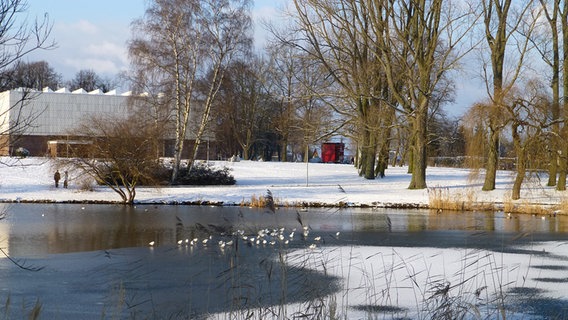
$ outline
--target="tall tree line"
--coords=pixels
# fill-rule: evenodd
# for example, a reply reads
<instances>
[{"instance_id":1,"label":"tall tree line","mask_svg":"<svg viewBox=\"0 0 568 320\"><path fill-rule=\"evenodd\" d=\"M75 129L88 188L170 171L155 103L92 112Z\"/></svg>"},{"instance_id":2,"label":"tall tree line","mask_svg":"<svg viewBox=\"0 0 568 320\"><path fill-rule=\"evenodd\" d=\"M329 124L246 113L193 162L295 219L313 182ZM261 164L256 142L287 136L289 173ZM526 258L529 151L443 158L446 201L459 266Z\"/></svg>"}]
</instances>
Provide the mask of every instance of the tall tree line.
<instances>
[{"instance_id":1,"label":"tall tree line","mask_svg":"<svg viewBox=\"0 0 568 320\"><path fill-rule=\"evenodd\" d=\"M378 174L383 176L396 130L409 130L406 142L409 156L409 170L412 176L409 188L416 189L426 188L426 174L427 152L430 136L428 132L429 122L437 106L436 101L448 100L444 97L452 92L447 89L449 72L458 66L459 59L469 50L462 42L472 27L474 19L464 20L472 11L469 7L456 8L457 2L437 0L427 1L357 1L295 0L292 16L296 28L292 38L279 37L287 44L300 50L315 63L319 64L326 77L333 80L332 91L319 93L336 99L332 100L334 110L346 116L354 129L353 133L358 145L358 165L361 175L368 179L374 179Z\"/></svg>"},{"instance_id":2,"label":"tall tree line","mask_svg":"<svg viewBox=\"0 0 568 320\"><path fill-rule=\"evenodd\" d=\"M119 77L113 78L99 76L94 70L85 69L78 71L72 79L64 81L63 76L51 67L47 61L39 61L27 62L20 60L11 66L5 69L0 72L0 92L20 88L32 89L40 91L46 88L56 90L65 87L72 91L82 89L89 92L98 89L105 92L116 89L119 83Z\"/></svg>"},{"instance_id":3,"label":"tall tree line","mask_svg":"<svg viewBox=\"0 0 568 320\"><path fill-rule=\"evenodd\" d=\"M488 92L470 110L461 130L464 137L469 137L470 150L475 149L485 170L483 190L493 191L500 158L508 141L517 172L512 198L520 197L519 191L527 168L547 166L549 170L549 185L556 185L558 190L565 190L568 163L567 128L563 123L567 113L568 71L568 36L568 3L560 0L534 1L489 0L474 2L444 0L358 1L294 0L291 14L294 30L285 36L277 34L278 40L300 52L310 61L319 65L320 70L333 83L317 93L347 123L358 146L358 165L361 175L369 179L381 174L385 165L382 159L389 156L386 150L401 149L405 151L412 177L409 188L426 188L425 171L428 153L438 142L435 124L441 119L440 106L453 100L455 71L460 68L464 56L468 57L468 64L477 66L479 78L484 80Z\"/></svg>"},{"instance_id":4,"label":"tall tree line","mask_svg":"<svg viewBox=\"0 0 568 320\"><path fill-rule=\"evenodd\" d=\"M356 164L361 175L369 180L383 175L394 153L405 157L412 175L409 189L426 188L426 167L429 155L442 152L460 152L464 148L442 147L449 142L446 132L470 138L470 150L474 148L485 170L484 190L494 190L499 159L507 142L516 161L519 186L529 166L547 166L550 171L549 184L565 190L568 150L565 125L568 59L564 48L568 47L567 3L560 0L489 0L468 2L455 0L339 0L293 0L289 25L282 29L271 28L271 38L264 53L253 53L251 35L250 2L242 0L225 1L217 0L157 0L150 3L145 15L133 24L133 37L129 47L133 67L131 77L134 91L149 93L141 109L165 138L174 138L174 179L183 159L191 165L201 141L215 134L225 155L239 154L246 158L271 158L275 152L280 160L287 161L289 156L309 158L311 146L337 133L349 137L356 147ZM455 85L464 56L481 71L478 76L485 81L488 94L477 102L459 127L445 116L442 108L454 99ZM196 141L185 159L181 155L189 138ZM92 74L85 72L78 79L97 83Z\"/></svg>"}]
</instances>

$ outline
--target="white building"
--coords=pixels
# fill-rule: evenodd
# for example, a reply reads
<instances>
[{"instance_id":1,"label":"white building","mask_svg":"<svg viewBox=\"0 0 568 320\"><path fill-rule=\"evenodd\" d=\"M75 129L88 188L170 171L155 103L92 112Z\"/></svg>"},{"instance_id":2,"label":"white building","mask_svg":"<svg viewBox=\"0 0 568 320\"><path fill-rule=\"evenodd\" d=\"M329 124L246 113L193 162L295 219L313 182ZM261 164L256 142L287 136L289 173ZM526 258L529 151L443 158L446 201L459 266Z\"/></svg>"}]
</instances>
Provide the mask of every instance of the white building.
<instances>
[{"instance_id":1,"label":"white building","mask_svg":"<svg viewBox=\"0 0 568 320\"><path fill-rule=\"evenodd\" d=\"M26 148L32 156L57 155L64 155L65 145L88 142L80 137L69 137L69 132L84 120L94 116L118 116L128 114L128 100L131 95L130 91L120 94L115 90L104 93L100 90L95 90L90 92L80 89L71 92L64 88L56 91L46 88L42 91L37 91L26 89L19 89L7 91L0 93L0 155L13 155L18 148ZM166 139L163 143L163 156L169 156L173 155L173 139ZM186 145L188 147L192 144L193 140L188 138ZM13 125L20 122L18 126Z\"/></svg>"},{"instance_id":2,"label":"white building","mask_svg":"<svg viewBox=\"0 0 568 320\"><path fill-rule=\"evenodd\" d=\"M33 155L44 155L50 153L48 141L55 142L69 140L67 133L85 119L94 115L108 115L127 114L127 100L131 93L117 94L115 90L104 94L99 90L87 92L82 89L71 92L64 88L56 91L47 88L40 92L27 89L19 89L7 91L0 93L0 131L4 136L1 153L3 155L12 154L17 148L22 147L28 150Z\"/></svg>"}]
</instances>

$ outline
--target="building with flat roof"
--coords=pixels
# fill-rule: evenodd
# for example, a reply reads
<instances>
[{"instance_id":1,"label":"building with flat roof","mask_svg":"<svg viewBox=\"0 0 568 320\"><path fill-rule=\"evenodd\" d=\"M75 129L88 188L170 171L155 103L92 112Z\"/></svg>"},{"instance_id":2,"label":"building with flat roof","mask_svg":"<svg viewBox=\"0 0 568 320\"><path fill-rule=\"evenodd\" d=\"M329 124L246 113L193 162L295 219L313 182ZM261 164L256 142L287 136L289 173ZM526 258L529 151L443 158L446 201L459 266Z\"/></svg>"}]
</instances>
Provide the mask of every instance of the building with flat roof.
<instances>
[{"instance_id":1,"label":"building with flat roof","mask_svg":"<svg viewBox=\"0 0 568 320\"><path fill-rule=\"evenodd\" d=\"M90 92L80 89L71 92L65 88L54 91L47 88L41 91L26 89L19 89L11 90L0 93L0 155L14 155L19 147L27 150L31 156L66 156L66 150L71 145L86 144L91 143L84 137L68 135L79 123L93 116L120 116L128 114L128 99L132 96L131 92L119 93L115 90L104 93L100 90L95 90ZM173 139L163 139L163 156L173 156ZM212 138L207 138L207 148L201 148L198 158L204 159L210 151ZM194 140L189 133L185 144L187 149L193 145ZM188 150L183 150L187 154Z\"/></svg>"}]
</instances>

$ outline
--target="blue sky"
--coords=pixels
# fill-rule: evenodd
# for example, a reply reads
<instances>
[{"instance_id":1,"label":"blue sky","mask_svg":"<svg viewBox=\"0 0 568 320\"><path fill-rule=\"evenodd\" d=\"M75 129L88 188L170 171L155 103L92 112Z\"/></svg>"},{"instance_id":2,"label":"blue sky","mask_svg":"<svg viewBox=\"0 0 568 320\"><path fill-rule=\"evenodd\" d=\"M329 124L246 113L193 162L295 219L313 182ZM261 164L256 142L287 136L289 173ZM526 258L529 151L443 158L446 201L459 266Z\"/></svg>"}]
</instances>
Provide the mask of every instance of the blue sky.
<instances>
[{"instance_id":1,"label":"blue sky","mask_svg":"<svg viewBox=\"0 0 568 320\"><path fill-rule=\"evenodd\" d=\"M143 16L146 6L147 0L99 0L95 1L73 0L28 0L30 18L48 13L53 25L52 38L58 43L58 48L50 51L39 51L27 57L28 61L46 60L57 72L62 74L65 80L71 79L80 69L91 69L102 76L113 76L128 67L128 59L126 51L126 43L131 36L130 25L133 20ZM256 0L252 14L256 19L260 17L269 19L277 14L278 9L287 0ZM256 27L256 38L260 39L265 35L260 27Z\"/></svg>"},{"instance_id":2,"label":"blue sky","mask_svg":"<svg viewBox=\"0 0 568 320\"><path fill-rule=\"evenodd\" d=\"M36 16L40 17L47 13L53 25L52 38L59 44L56 49L48 51L38 51L28 57L29 61L45 60L66 79L70 79L81 69L91 69L104 76L113 76L128 66L125 44L130 35L130 24L132 20L143 15L145 0L109 0L87 1L59 0L28 0L30 18Z\"/></svg>"},{"instance_id":3,"label":"blue sky","mask_svg":"<svg viewBox=\"0 0 568 320\"><path fill-rule=\"evenodd\" d=\"M27 61L35 61L46 60L57 72L62 74L65 80L71 80L79 70L88 69L93 70L101 76L113 77L120 72L128 68L128 58L126 50L126 43L131 36L130 25L133 20L142 17L148 0L33 0L28 0L30 18L48 13L53 25L52 37L58 44L58 48L50 51L38 51L27 57ZM455 106L446 107L450 114L459 115L480 96L484 95L483 89L474 81L462 81L457 83L458 87L457 101ZM253 9L253 20L266 19L271 20L278 19L280 10L289 0L256 0ZM255 30L255 39L258 48L263 46L262 40L266 38L266 32L257 24Z\"/></svg>"}]
</instances>

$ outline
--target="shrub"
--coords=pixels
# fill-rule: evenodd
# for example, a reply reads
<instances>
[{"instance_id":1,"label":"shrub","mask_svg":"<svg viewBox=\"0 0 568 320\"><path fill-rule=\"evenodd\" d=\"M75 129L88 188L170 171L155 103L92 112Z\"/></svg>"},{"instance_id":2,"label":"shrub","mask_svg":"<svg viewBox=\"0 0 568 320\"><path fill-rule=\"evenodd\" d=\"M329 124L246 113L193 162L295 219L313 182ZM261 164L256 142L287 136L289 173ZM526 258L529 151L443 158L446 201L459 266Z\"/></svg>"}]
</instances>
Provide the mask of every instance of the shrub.
<instances>
[{"instance_id":1,"label":"shrub","mask_svg":"<svg viewBox=\"0 0 568 320\"><path fill-rule=\"evenodd\" d=\"M90 177L86 177L79 180L78 184L81 191L89 191L91 192L95 190L95 187L96 183L94 179Z\"/></svg>"},{"instance_id":2,"label":"shrub","mask_svg":"<svg viewBox=\"0 0 568 320\"><path fill-rule=\"evenodd\" d=\"M236 181L230 172L230 168L226 167L219 169L208 163L200 162L195 162L190 170L186 167L180 168L178 177L174 183L174 185L232 185L236 183Z\"/></svg>"},{"instance_id":3,"label":"shrub","mask_svg":"<svg viewBox=\"0 0 568 320\"><path fill-rule=\"evenodd\" d=\"M219 169L208 163L200 162L195 162L190 171L187 167L180 168L177 179L172 185L232 185L236 183L235 179L230 173L230 169L226 167ZM172 169L162 165L149 168L147 173L138 177L138 185L146 186L167 184L172 174ZM109 168L105 168L104 181L99 181L99 184L107 184L115 180L121 185L120 177L116 175L117 170L113 167ZM127 181L132 181L129 174L123 175Z\"/></svg>"}]
</instances>

